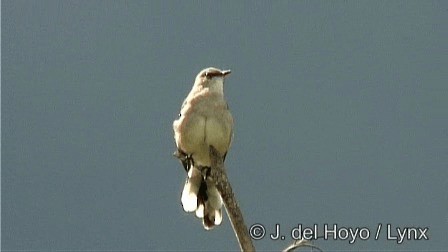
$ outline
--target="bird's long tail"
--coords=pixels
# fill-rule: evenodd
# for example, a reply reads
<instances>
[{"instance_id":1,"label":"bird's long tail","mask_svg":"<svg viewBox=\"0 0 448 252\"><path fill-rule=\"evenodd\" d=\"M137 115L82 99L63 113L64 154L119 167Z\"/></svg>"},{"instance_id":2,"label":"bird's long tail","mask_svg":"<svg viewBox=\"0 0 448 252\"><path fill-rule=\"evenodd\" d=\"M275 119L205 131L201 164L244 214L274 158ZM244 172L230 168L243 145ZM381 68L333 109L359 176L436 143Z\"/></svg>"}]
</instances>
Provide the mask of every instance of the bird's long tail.
<instances>
[{"instance_id":1,"label":"bird's long tail","mask_svg":"<svg viewBox=\"0 0 448 252\"><path fill-rule=\"evenodd\" d=\"M205 178L197 168L193 166L191 166L188 172L188 176L182 193L181 200L183 207L186 212L194 212L198 218L202 218L204 228L208 230L213 228L216 225L220 225L222 221L222 206L223 204L222 199L216 187L210 178Z\"/></svg>"}]
</instances>

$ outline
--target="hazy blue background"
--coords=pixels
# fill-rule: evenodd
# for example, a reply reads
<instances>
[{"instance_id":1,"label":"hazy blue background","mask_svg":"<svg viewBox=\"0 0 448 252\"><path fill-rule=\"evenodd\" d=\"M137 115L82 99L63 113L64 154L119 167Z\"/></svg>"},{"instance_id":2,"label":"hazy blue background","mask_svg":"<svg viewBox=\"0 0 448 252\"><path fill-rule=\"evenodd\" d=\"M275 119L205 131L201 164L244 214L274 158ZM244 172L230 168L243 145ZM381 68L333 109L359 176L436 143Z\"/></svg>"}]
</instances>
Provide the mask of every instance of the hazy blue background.
<instances>
[{"instance_id":1,"label":"hazy blue background","mask_svg":"<svg viewBox=\"0 0 448 252\"><path fill-rule=\"evenodd\" d=\"M329 223L349 227L369 227L372 233L369 241L317 241L317 245L326 250L446 250L448 246L448 1L442 1L138 1L2 1L2 249L10 250L238 250L227 216L221 226L212 231L204 231L199 219L182 211L180 196L185 177L182 167L171 155L175 148L171 126L197 73L204 67L213 66L234 70L226 82L225 91L235 119L235 139L226 161L230 179L248 224L261 223L272 233L274 224L281 223L284 233L301 222L305 225ZM429 241L406 241L402 246L387 240L384 229L378 242L373 239L377 223L390 223L395 227L429 227ZM254 244L260 250L281 250L292 241L272 241L266 238Z\"/></svg>"}]
</instances>

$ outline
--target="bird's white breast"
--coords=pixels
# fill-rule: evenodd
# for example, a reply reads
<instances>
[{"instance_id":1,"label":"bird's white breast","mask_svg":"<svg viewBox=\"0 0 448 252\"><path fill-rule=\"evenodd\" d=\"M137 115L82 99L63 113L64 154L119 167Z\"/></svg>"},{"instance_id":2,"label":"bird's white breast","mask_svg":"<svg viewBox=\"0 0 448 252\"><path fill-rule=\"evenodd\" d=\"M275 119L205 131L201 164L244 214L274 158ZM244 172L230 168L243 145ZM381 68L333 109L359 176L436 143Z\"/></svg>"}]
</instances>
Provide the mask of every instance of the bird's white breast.
<instances>
[{"instance_id":1,"label":"bird's white breast","mask_svg":"<svg viewBox=\"0 0 448 252\"><path fill-rule=\"evenodd\" d=\"M213 145L223 156L229 147L231 139L231 128L233 125L233 120L228 109L222 93L218 92L211 92L207 89L202 92L195 93L193 97L186 103L182 109L180 118L173 123L173 127L175 132L175 138L177 146L183 151L188 154L192 154L193 158L198 165L210 166L209 151L209 146ZM231 125L228 124L230 119Z\"/></svg>"}]
</instances>

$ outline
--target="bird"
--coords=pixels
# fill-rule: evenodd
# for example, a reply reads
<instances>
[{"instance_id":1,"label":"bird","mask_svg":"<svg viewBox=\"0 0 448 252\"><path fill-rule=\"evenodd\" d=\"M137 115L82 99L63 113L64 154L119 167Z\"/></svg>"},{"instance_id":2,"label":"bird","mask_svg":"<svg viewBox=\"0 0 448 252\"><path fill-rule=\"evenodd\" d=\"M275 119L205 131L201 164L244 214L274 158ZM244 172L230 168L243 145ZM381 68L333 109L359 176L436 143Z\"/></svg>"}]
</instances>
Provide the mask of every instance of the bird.
<instances>
[{"instance_id":1,"label":"bird","mask_svg":"<svg viewBox=\"0 0 448 252\"><path fill-rule=\"evenodd\" d=\"M209 67L202 70L197 74L192 88L182 104L179 116L173 123L174 136L176 147L175 157L178 157L187 173L187 177L181 197L181 203L185 212L194 212L197 217L202 219L203 228L209 230L222 223L223 216L222 212L223 202L221 196L216 187L214 182L205 171L212 169L209 153L210 145L215 148L224 161L233 140L233 131L234 121L227 102L224 96L224 79L232 72L229 70L223 70L213 67Z\"/></svg>"}]
</instances>

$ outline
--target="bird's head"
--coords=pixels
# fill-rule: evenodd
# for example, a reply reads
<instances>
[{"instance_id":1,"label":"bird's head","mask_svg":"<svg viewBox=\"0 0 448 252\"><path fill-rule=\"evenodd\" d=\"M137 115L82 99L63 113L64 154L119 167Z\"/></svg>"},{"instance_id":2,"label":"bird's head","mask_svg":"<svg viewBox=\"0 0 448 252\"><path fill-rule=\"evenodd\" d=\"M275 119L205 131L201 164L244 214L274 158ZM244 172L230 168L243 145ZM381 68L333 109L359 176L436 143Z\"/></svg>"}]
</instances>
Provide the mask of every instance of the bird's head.
<instances>
[{"instance_id":1,"label":"bird's head","mask_svg":"<svg viewBox=\"0 0 448 252\"><path fill-rule=\"evenodd\" d=\"M203 87L215 88L221 88L222 90L222 85L224 82L224 77L231 73L231 71L229 70L221 70L213 67L209 67L204 69L199 72L197 76L195 81L195 85L199 85Z\"/></svg>"}]
</instances>

